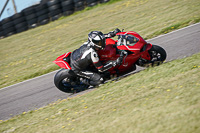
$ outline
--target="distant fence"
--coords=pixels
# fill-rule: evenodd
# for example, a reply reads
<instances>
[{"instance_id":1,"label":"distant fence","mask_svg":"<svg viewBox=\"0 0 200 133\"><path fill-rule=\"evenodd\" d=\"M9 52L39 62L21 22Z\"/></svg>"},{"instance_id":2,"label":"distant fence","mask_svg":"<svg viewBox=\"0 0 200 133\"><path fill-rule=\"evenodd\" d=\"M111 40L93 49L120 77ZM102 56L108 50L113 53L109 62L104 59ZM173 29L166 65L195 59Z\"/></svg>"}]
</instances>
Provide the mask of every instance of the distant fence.
<instances>
[{"instance_id":1,"label":"distant fence","mask_svg":"<svg viewBox=\"0 0 200 133\"><path fill-rule=\"evenodd\" d=\"M13 15L0 21L0 39L6 37L10 36L14 34L22 32L35 27L49 23L51 21L57 20L59 17L64 16L62 15L67 16L72 14L76 11L78 11L82 10L86 7L91 7L96 5L99 3L105 3L109 1L110 0L42 0L39 4L26 8L20 12Z\"/></svg>"}]
</instances>

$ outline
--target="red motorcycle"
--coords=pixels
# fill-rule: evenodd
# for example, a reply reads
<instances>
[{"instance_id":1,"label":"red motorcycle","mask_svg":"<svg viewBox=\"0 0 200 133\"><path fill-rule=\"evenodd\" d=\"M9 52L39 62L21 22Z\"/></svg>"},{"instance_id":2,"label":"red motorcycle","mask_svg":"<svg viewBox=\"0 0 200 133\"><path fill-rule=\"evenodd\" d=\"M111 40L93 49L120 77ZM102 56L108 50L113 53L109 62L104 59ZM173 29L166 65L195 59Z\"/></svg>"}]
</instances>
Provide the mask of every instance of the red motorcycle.
<instances>
[{"instance_id":1,"label":"red motorcycle","mask_svg":"<svg viewBox=\"0 0 200 133\"><path fill-rule=\"evenodd\" d=\"M165 60L167 55L165 50L161 47L156 45L152 45L151 43L147 43L138 33L131 31L127 31L129 32L123 32L117 33L118 39L119 40L114 40L110 38L106 40L106 45L105 49L99 51L98 53L100 60L103 64L110 62L108 61L116 60L121 54L119 53L124 53L123 61L122 64L117 66L113 67L106 72L100 74L105 78L103 79L110 79L113 75L118 76L122 75L135 70L136 69L136 65L143 67L153 66L161 64ZM70 63L70 59L71 51L60 56L54 61L59 67L64 68L57 72L54 78L54 82L56 87L60 90L64 92L69 93L78 92L86 89L90 86L83 84L79 79L81 78L78 76L73 74L73 71L71 70ZM97 72L97 71L92 64L90 70Z\"/></svg>"}]
</instances>

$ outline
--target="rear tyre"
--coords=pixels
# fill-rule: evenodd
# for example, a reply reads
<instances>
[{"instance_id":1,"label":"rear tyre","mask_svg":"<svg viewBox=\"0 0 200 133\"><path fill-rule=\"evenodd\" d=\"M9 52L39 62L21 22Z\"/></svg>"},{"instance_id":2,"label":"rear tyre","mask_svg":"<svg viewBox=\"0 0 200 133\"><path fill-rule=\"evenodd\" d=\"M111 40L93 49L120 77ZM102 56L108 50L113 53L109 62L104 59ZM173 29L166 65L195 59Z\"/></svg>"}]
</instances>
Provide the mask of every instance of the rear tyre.
<instances>
[{"instance_id":1,"label":"rear tyre","mask_svg":"<svg viewBox=\"0 0 200 133\"><path fill-rule=\"evenodd\" d=\"M74 80L74 78L71 73L70 71L72 70L65 69L61 69L61 70L57 72L54 78L54 83L57 88L61 91L65 92L66 93L73 93L82 91L88 88L89 86L73 80L73 78ZM71 82L72 80L74 81L73 86ZM77 84L74 84L75 83Z\"/></svg>"},{"instance_id":2,"label":"rear tyre","mask_svg":"<svg viewBox=\"0 0 200 133\"><path fill-rule=\"evenodd\" d=\"M69 77L70 77L69 72L69 71L65 69L61 69L61 70L57 72L54 78L54 83L57 88L61 91L68 93L72 93L72 86L70 84L64 83L64 79L65 79Z\"/></svg>"}]
</instances>

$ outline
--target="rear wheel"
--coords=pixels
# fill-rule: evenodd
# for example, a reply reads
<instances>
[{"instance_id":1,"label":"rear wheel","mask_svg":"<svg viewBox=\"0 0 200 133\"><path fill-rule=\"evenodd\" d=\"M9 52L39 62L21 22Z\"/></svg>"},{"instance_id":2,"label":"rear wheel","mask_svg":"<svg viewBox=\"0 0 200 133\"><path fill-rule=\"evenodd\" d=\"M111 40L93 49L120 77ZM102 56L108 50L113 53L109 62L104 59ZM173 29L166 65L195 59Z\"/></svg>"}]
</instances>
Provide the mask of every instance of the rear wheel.
<instances>
[{"instance_id":1,"label":"rear wheel","mask_svg":"<svg viewBox=\"0 0 200 133\"><path fill-rule=\"evenodd\" d=\"M77 79L74 77L73 76L70 71L72 70L65 69L61 69L61 70L57 72L54 78L54 83L57 88L61 91L68 93L73 93L82 91L88 88L90 86L81 83L75 80Z\"/></svg>"}]
</instances>

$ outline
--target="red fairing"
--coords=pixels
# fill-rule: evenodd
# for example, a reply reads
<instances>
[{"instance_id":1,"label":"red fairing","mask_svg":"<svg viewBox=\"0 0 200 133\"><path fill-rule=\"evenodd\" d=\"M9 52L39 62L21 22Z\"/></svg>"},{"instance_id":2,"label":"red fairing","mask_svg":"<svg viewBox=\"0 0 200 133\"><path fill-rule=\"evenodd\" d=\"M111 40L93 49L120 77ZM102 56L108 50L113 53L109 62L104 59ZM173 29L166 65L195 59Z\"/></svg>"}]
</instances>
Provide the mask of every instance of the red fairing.
<instances>
[{"instance_id":1,"label":"red fairing","mask_svg":"<svg viewBox=\"0 0 200 133\"><path fill-rule=\"evenodd\" d=\"M130 34L137 38L139 40L136 44L132 46L124 45L117 46L117 49L129 51L132 51L133 53L128 55L123 61L121 65L116 68L115 67L110 69L109 70L111 74L117 73L115 71L115 69L118 69L118 73L122 73L128 71L126 70L132 69L135 62L141 57L145 58L146 60L150 60L150 58L149 54L147 50L149 50L152 46L151 44L147 44L147 43L138 33L131 31L127 32L121 32L116 35L123 35ZM98 53L100 60L101 61L106 62L111 60L115 60L120 56L119 53L117 54L116 46L115 44L117 44L118 40L116 40L116 41L110 38L109 38L107 39L106 40L106 45L105 49L99 51ZM145 51L141 52L141 49L145 46L143 45L147 45L147 47ZM115 45L115 47L113 46Z\"/></svg>"},{"instance_id":2,"label":"red fairing","mask_svg":"<svg viewBox=\"0 0 200 133\"><path fill-rule=\"evenodd\" d=\"M149 50L152 48L152 44L150 43L148 43L147 46L146 50L148 51Z\"/></svg>"},{"instance_id":3,"label":"red fairing","mask_svg":"<svg viewBox=\"0 0 200 133\"><path fill-rule=\"evenodd\" d=\"M105 49L98 51L98 53L100 60L107 60L107 62L109 58L109 60L116 59L116 49L112 47L114 46L110 44L111 45L106 45Z\"/></svg>"},{"instance_id":4,"label":"red fairing","mask_svg":"<svg viewBox=\"0 0 200 133\"><path fill-rule=\"evenodd\" d=\"M71 52L67 52L69 53L66 53L60 56L54 61L53 62L59 66L59 67L67 69L71 69L71 68L68 62L64 61L63 58L65 58L71 55Z\"/></svg>"},{"instance_id":5,"label":"red fairing","mask_svg":"<svg viewBox=\"0 0 200 133\"><path fill-rule=\"evenodd\" d=\"M141 52L141 58L148 60L151 60L151 57L148 51L152 48L152 44L149 43L145 45L147 46L145 51L143 52Z\"/></svg>"},{"instance_id":6,"label":"red fairing","mask_svg":"<svg viewBox=\"0 0 200 133\"><path fill-rule=\"evenodd\" d=\"M106 45L115 44L117 42L113 40L114 39L109 38L107 39L106 40Z\"/></svg>"},{"instance_id":7,"label":"red fairing","mask_svg":"<svg viewBox=\"0 0 200 133\"><path fill-rule=\"evenodd\" d=\"M106 38L106 46L103 50L99 50L98 53L99 57L101 61L107 60L108 62L108 58L110 60L116 59L116 48L113 47L113 45L117 42L112 39L108 38L107 40Z\"/></svg>"}]
</instances>

